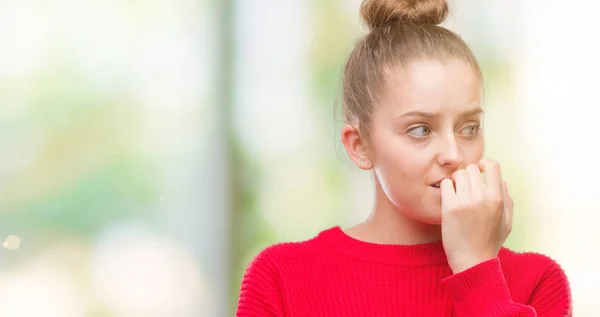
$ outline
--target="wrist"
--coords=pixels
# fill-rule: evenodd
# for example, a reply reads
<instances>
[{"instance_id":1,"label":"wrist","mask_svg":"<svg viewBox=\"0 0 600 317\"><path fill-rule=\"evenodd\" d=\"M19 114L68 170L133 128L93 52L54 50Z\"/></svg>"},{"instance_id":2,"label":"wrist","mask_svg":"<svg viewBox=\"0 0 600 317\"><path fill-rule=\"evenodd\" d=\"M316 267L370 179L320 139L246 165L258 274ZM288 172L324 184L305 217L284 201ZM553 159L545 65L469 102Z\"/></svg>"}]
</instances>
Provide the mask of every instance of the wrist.
<instances>
[{"instance_id":1,"label":"wrist","mask_svg":"<svg viewBox=\"0 0 600 317\"><path fill-rule=\"evenodd\" d=\"M448 290L454 304L455 312L458 316L499 316L498 310L509 305L512 301L511 294L501 268L500 260L496 257L495 259L482 263L463 272L451 275L442 280L443 287Z\"/></svg>"}]
</instances>

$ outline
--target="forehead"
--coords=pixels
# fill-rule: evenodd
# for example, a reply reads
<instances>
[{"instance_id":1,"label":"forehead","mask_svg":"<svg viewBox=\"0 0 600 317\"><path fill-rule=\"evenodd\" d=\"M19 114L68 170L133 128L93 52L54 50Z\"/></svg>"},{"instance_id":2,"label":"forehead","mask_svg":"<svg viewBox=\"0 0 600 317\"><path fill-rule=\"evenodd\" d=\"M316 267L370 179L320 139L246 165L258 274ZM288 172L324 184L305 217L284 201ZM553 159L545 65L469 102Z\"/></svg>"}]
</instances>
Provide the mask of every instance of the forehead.
<instances>
[{"instance_id":1,"label":"forehead","mask_svg":"<svg viewBox=\"0 0 600 317\"><path fill-rule=\"evenodd\" d=\"M399 66L388 70L384 87L380 100L385 112L391 112L395 113L413 111L420 111L451 114L460 112L480 106L482 91L481 80L471 66L465 62L457 59L442 61L431 59L412 61L405 67Z\"/></svg>"}]
</instances>

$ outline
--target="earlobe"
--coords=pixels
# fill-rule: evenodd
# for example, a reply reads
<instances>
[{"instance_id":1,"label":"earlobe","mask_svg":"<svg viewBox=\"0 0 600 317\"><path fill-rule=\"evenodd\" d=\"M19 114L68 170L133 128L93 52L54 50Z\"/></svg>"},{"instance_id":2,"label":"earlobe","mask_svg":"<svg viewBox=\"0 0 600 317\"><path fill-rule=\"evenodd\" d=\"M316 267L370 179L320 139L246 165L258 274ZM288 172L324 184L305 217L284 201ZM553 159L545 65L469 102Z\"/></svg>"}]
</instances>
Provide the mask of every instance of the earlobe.
<instances>
[{"instance_id":1,"label":"earlobe","mask_svg":"<svg viewBox=\"0 0 600 317\"><path fill-rule=\"evenodd\" d=\"M373 165L369 159L359 159L358 166L360 168L364 170L371 170L373 167Z\"/></svg>"},{"instance_id":2,"label":"earlobe","mask_svg":"<svg viewBox=\"0 0 600 317\"><path fill-rule=\"evenodd\" d=\"M350 124L346 124L341 131L341 140L344 145L347 152L351 160L360 168L364 170L369 170L373 168L371 161L367 156L365 143L360 134L359 130Z\"/></svg>"}]
</instances>

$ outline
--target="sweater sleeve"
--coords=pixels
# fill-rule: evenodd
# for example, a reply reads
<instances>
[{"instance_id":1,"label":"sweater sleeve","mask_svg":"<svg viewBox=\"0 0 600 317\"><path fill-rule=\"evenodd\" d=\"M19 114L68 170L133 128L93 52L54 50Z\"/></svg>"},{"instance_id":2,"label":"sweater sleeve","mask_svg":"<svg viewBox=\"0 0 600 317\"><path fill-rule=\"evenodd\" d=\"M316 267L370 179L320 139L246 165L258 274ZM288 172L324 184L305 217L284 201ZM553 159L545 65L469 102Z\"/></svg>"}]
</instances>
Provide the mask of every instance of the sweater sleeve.
<instances>
[{"instance_id":1,"label":"sweater sleeve","mask_svg":"<svg viewBox=\"0 0 600 317\"><path fill-rule=\"evenodd\" d=\"M281 291L279 286L277 274L269 260L269 247L257 255L248 266L242 279L236 313L236 317L284 317L283 302Z\"/></svg>"},{"instance_id":2,"label":"sweater sleeve","mask_svg":"<svg viewBox=\"0 0 600 317\"><path fill-rule=\"evenodd\" d=\"M444 279L442 283L452 294L456 316L476 316L481 317L485 316L504 317L560 317L571 316L571 301L569 284L562 269L554 261L550 266L537 286L527 305L519 303L513 301L507 284L501 269L500 260L496 258L479 264L469 269Z\"/></svg>"}]
</instances>

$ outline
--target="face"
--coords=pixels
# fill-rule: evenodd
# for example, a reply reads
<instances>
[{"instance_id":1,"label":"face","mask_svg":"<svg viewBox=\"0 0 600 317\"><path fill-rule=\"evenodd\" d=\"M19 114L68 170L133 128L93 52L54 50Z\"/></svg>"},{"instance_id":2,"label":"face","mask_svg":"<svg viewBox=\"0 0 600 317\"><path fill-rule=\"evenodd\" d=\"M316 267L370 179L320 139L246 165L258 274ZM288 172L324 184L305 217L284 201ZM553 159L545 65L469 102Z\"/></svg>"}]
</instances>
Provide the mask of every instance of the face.
<instances>
[{"instance_id":1,"label":"face","mask_svg":"<svg viewBox=\"0 0 600 317\"><path fill-rule=\"evenodd\" d=\"M364 150L386 197L402 212L413 218L426 223L441 224L441 194L438 183L443 179L450 177L454 171L481 160L484 150L484 140L481 128L482 120L482 89L480 79L468 64L459 60L450 60L442 62L434 60L413 61L407 68L400 68L390 71L387 82L378 100L371 118L370 133Z\"/></svg>"}]
</instances>

